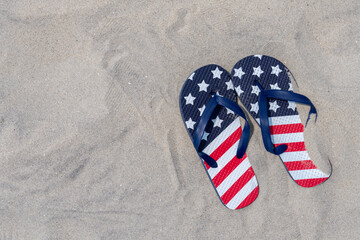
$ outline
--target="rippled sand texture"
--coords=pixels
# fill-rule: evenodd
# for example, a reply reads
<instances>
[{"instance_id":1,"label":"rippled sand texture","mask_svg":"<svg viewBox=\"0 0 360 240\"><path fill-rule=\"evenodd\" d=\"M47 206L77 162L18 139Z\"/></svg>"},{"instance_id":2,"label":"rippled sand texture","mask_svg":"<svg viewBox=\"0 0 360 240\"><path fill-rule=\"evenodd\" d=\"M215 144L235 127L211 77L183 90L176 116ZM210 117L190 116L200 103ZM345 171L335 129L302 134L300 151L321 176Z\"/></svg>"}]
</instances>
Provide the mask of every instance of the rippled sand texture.
<instances>
[{"instance_id":1,"label":"rippled sand texture","mask_svg":"<svg viewBox=\"0 0 360 240\"><path fill-rule=\"evenodd\" d=\"M75 3L69 0L21 1L1 1L0 7L0 239L248 239L359 239L360 200L359 177L360 140L359 109L360 93L360 4L359 0L339 1L238 1L193 1L196 3L167 3L163 1L108 1L82 0ZM253 204L236 212L223 207L208 179L183 125L178 106L178 95L184 81L193 70L210 63L216 63L230 70L239 59L257 53L273 56L285 63L295 76L298 86L295 90L308 96L317 107L319 114L317 123L311 122L305 132L306 144L315 163L323 170L329 172L328 158L333 163L333 176L326 183L311 189L300 188L291 180L278 157L266 152L262 143L260 130L256 124L248 151L248 155L260 185L260 195ZM299 108L305 117L307 108Z\"/></svg>"}]
</instances>

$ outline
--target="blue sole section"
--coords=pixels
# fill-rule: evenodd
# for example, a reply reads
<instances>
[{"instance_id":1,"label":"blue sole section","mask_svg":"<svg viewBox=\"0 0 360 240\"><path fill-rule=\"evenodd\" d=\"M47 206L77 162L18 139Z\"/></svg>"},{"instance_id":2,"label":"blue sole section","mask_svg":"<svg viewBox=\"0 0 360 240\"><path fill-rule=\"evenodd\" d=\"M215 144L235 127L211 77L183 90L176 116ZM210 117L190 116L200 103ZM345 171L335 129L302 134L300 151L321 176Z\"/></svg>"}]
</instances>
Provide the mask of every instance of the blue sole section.
<instances>
[{"instance_id":1,"label":"blue sole section","mask_svg":"<svg viewBox=\"0 0 360 240\"><path fill-rule=\"evenodd\" d=\"M242 59L236 63L232 70L231 75L234 87L240 99L240 100L254 118L258 118L258 106L259 90L256 84L257 80L263 89L276 89L288 91L292 91L292 86L291 81L288 75L290 73L286 66L277 59L263 55L253 55ZM297 115L298 113L295 107L287 101L281 100L270 99L268 105L269 112L268 110L269 117L282 116Z\"/></svg>"},{"instance_id":2,"label":"blue sole section","mask_svg":"<svg viewBox=\"0 0 360 240\"><path fill-rule=\"evenodd\" d=\"M179 102L180 110L186 129L192 141L194 132L196 128L201 115L207 104L210 100L212 96L211 93L216 93L229 99L236 102L236 96L229 73L220 66L212 64L213 65L207 65L200 68L195 71L188 77L183 86L179 96ZM230 124L238 117L235 114L231 113L226 108L218 106L212 114L211 120L204 131L210 134L207 137L207 141L203 140L200 145L200 149L204 148L214 139Z\"/></svg>"}]
</instances>

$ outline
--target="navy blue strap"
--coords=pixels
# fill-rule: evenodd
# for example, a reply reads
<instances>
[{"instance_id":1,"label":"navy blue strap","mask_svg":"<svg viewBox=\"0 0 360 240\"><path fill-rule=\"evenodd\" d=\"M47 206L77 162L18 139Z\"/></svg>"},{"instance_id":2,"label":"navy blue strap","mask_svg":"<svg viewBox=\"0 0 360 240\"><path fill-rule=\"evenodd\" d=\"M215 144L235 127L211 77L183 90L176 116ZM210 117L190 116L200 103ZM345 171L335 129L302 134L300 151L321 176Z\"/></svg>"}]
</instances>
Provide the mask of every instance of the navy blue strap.
<instances>
[{"instance_id":1,"label":"navy blue strap","mask_svg":"<svg viewBox=\"0 0 360 240\"><path fill-rule=\"evenodd\" d=\"M217 95L213 95L211 99L204 110L202 115L200 119L194 134L193 143L195 148L198 152L199 155L210 167L215 168L217 167L217 163L213 158L206 154L200 151L199 150L200 143L204 133L207 125L213 112L218 105L223 106L231 110L235 113L241 117L245 119L245 123L240 140L236 154L238 158L242 158L245 153L249 141L250 135L250 128L245 115L242 109L234 102L224 97Z\"/></svg>"},{"instance_id":2,"label":"navy blue strap","mask_svg":"<svg viewBox=\"0 0 360 240\"><path fill-rule=\"evenodd\" d=\"M282 144L276 147L275 148L271 140L269 124L268 116L268 112L267 105L268 99L277 99L297 102L298 103L309 105L311 107L308 116L305 127L310 119L310 114L316 114L315 122L317 118L317 112L314 105L312 103L306 96L292 92L288 91L278 90L264 90L258 82L256 82L261 91L259 97L259 112L260 124L262 135L263 140L266 150L276 155L280 155L281 153L285 152L287 148L287 144Z\"/></svg>"}]
</instances>

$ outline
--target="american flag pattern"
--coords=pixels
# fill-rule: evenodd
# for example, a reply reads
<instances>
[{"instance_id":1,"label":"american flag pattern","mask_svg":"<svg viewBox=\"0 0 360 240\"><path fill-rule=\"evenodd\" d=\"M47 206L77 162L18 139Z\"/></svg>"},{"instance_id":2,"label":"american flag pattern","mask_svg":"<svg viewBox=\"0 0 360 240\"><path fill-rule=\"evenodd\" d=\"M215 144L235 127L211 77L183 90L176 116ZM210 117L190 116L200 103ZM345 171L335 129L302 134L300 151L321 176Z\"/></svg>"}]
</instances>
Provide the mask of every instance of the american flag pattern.
<instances>
[{"instance_id":1,"label":"american flag pattern","mask_svg":"<svg viewBox=\"0 0 360 240\"><path fill-rule=\"evenodd\" d=\"M257 180L252 167L246 154L240 159L236 158L236 153L242 131L239 118L233 112L226 108L218 106L214 111L204 133L203 138L200 144L200 150L212 157L218 164L218 168L210 168L203 160L202 162L211 181L218 195L225 206L231 209L238 209L246 206L253 202L257 197L259 189ZM193 139L194 132L200 119L201 115L211 98L211 93L215 93L236 102L237 98L228 72L221 67L216 65L207 65L193 72L185 82L180 94L180 110L186 128L191 139Z\"/></svg>"},{"instance_id":2,"label":"american flag pattern","mask_svg":"<svg viewBox=\"0 0 360 240\"><path fill-rule=\"evenodd\" d=\"M304 127L297 111L295 102L276 99L269 99L268 108L269 121L271 138L274 145L286 144L289 148L283 153L279 155L290 175L297 184L303 187L313 187L327 180L330 177L316 167L310 158L304 143ZM255 82L258 81L263 89L276 89L280 90L293 91L292 85L289 77L290 71L279 61L271 57L263 55L253 55L240 60L234 67L231 74L233 85L241 101L255 119L260 125L259 114L259 107L258 102L260 90Z\"/></svg>"}]
</instances>

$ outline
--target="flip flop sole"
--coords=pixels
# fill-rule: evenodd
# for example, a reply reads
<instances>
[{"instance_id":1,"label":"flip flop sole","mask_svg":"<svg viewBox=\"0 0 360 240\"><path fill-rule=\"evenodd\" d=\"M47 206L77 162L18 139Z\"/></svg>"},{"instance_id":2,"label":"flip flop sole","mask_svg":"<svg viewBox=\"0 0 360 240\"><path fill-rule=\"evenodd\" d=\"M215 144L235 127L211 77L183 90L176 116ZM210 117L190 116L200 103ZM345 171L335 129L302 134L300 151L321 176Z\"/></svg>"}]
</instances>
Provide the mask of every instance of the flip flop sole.
<instances>
[{"instance_id":1,"label":"flip flop sole","mask_svg":"<svg viewBox=\"0 0 360 240\"><path fill-rule=\"evenodd\" d=\"M279 155L284 164L289 174L297 184L303 187L313 187L327 180L330 177L317 168L311 160L305 147L304 138L304 127L298 113L295 102L275 99L270 99L268 106L269 123L272 142L275 146L285 143L288 147L286 151ZM292 85L289 76L290 72L283 63L276 59L265 55L253 55L240 60L233 68L231 76L234 87L241 101L258 124L260 123L259 116L259 107L258 103L260 90L255 82L258 81L264 89L275 89L289 91L293 91Z\"/></svg>"},{"instance_id":2,"label":"flip flop sole","mask_svg":"<svg viewBox=\"0 0 360 240\"><path fill-rule=\"evenodd\" d=\"M222 203L230 209L238 209L246 206L253 202L257 197L259 189L256 177L248 159L246 154L240 159L236 158L236 153L242 131L239 118L231 111L223 107L217 107L213 113L210 121L206 128L199 148L205 153L212 157L218 164L218 168L210 168L207 163L201 160L204 167ZM182 88L179 98L180 111L186 128L191 140L193 140L194 132L200 119L201 115L212 96L211 93L216 93L229 99L236 102L236 97L228 71L217 65L207 65L193 72L185 82Z\"/></svg>"}]
</instances>

